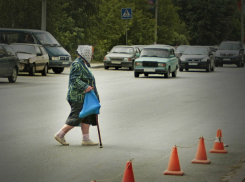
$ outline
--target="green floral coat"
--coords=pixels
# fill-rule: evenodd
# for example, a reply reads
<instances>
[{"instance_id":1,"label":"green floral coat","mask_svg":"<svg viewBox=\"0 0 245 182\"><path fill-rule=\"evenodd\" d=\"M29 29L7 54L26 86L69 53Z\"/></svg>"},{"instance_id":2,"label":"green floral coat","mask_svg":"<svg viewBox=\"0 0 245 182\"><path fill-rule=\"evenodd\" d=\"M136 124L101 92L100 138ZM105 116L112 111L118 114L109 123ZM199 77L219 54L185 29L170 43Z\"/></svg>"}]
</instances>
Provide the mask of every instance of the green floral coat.
<instances>
[{"instance_id":1,"label":"green floral coat","mask_svg":"<svg viewBox=\"0 0 245 182\"><path fill-rule=\"evenodd\" d=\"M71 102L74 102L83 104L84 100L85 92L86 89L90 86L94 87L94 91L98 99L99 99L99 97L96 86L95 79L92 73L85 63L83 61L81 58L77 58L71 65L70 68L69 85L68 87L67 100Z\"/></svg>"}]
</instances>

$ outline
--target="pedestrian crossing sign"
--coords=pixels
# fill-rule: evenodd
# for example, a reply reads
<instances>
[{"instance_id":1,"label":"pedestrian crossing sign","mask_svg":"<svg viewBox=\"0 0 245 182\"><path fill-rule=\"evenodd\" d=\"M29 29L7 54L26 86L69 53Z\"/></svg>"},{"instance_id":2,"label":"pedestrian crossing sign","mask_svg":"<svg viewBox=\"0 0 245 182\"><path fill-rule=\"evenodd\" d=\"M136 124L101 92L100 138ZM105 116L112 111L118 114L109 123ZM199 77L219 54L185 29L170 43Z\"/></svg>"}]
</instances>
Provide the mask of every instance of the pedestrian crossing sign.
<instances>
[{"instance_id":1,"label":"pedestrian crossing sign","mask_svg":"<svg viewBox=\"0 0 245 182\"><path fill-rule=\"evenodd\" d=\"M130 8L122 8L121 11L121 18L124 19L131 19L132 17L132 9Z\"/></svg>"}]
</instances>

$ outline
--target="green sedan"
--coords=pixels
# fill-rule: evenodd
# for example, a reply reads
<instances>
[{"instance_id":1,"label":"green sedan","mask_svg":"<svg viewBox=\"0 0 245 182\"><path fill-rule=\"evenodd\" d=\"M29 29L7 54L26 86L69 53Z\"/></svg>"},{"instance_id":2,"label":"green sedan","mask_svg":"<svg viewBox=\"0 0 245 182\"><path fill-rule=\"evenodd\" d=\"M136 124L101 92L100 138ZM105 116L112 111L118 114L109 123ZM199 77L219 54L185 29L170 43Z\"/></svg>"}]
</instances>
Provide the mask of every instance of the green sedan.
<instances>
[{"instance_id":1,"label":"green sedan","mask_svg":"<svg viewBox=\"0 0 245 182\"><path fill-rule=\"evenodd\" d=\"M178 59L175 55L174 53L174 49L172 46L164 45L151 45L143 48L139 58L135 60L134 75L135 77L139 77L140 74L144 74L144 76L148 76L150 74L157 74L164 75L165 78L169 78L171 72L173 78L177 76L178 63Z\"/></svg>"}]
</instances>

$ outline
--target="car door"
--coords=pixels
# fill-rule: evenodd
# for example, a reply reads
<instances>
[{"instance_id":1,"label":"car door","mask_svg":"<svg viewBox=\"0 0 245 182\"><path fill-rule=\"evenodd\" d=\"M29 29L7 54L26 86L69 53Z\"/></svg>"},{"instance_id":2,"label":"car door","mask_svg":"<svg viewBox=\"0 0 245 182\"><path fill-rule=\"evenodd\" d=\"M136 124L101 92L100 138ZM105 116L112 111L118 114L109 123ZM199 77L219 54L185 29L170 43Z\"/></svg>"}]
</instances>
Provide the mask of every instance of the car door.
<instances>
[{"instance_id":1,"label":"car door","mask_svg":"<svg viewBox=\"0 0 245 182\"><path fill-rule=\"evenodd\" d=\"M41 51L39 46L35 46L36 56L36 70L39 71L44 69L44 65L45 65L42 52Z\"/></svg>"},{"instance_id":2,"label":"car door","mask_svg":"<svg viewBox=\"0 0 245 182\"><path fill-rule=\"evenodd\" d=\"M12 74L14 68L17 64L18 63L18 59L16 54L14 50L9 46L7 45L5 45L3 46L7 54L7 64L6 75L9 76Z\"/></svg>"},{"instance_id":3,"label":"car door","mask_svg":"<svg viewBox=\"0 0 245 182\"><path fill-rule=\"evenodd\" d=\"M48 54L45 49L44 47L40 46L41 51L42 53L42 57L44 62L44 66L46 63L49 63L49 58Z\"/></svg>"},{"instance_id":4,"label":"car door","mask_svg":"<svg viewBox=\"0 0 245 182\"><path fill-rule=\"evenodd\" d=\"M174 50L170 49L169 51L170 59L171 73L172 72L176 69L176 65L178 64L178 60L174 53Z\"/></svg>"},{"instance_id":5,"label":"car door","mask_svg":"<svg viewBox=\"0 0 245 182\"><path fill-rule=\"evenodd\" d=\"M8 69L8 62L6 53L2 46L0 46L0 76L5 76L7 72L6 70Z\"/></svg>"}]
</instances>

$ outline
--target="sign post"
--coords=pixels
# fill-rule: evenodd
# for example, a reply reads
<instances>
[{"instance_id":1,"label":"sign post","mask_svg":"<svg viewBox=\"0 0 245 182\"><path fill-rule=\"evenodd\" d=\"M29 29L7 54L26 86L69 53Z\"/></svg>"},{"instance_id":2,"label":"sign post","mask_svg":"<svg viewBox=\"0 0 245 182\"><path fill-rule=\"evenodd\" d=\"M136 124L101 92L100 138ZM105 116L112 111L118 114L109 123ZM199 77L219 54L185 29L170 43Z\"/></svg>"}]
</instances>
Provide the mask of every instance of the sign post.
<instances>
[{"instance_id":1,"label":"sign post","mask_svg":"<svg viewBox=\"0 0 245 182\"><path fill-rule=\"evenodd\" d=\"M127 21L128 19L132 19L132 9L130 8L122 8L121 11L121 18L126 20L126 46L127 44Z\"/></svg>"}]
</instances>

